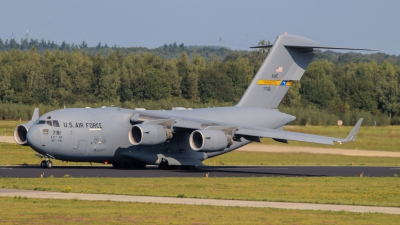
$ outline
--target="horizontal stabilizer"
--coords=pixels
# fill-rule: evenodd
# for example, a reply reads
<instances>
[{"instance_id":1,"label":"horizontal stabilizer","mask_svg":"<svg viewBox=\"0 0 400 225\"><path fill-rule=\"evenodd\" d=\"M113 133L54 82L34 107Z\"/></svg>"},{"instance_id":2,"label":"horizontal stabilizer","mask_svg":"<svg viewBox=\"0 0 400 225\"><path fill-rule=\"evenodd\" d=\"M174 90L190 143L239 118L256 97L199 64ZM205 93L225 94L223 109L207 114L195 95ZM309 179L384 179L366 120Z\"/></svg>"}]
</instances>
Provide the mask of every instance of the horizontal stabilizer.
<instances>
[{"instance_id":1,"label":"horizontal stabilizer","mask_svg":"<svg viewBox=\"0 0 400 225\"><path fill-rule=\"evenodd\" d=\"M374 49L358 48L340 47L329 46L311 45L297 45L285 44L287 45L283 45L283 46L291 48L301 48L308 49L306 48L321 49L329 49L346 50L357 50L374 51L379 51L378 49ZM273 46L272 44L271 45L267 45L255 46L249 48L269 48Z\"/></svg>"}]
</instances>

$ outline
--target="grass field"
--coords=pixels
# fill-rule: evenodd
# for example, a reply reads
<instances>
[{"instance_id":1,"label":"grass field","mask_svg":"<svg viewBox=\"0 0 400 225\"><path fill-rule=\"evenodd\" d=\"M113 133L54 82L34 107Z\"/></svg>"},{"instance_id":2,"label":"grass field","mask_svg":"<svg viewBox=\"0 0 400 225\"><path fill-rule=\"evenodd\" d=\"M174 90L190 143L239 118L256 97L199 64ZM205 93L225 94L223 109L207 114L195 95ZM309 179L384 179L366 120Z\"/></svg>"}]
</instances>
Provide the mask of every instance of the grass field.
<instances>
[{"instance_id":1,"label":"grass field","mask_svg":"<svg viewBox=\"0 0 400 225\"><path fill-rule=\"evenodd\" d=\"M0 135L3 136L12 136L14 133L14 129L20 124L27 123L27 121L8 121L0 120Z\"/></svg>"},{"instance_id":2,"label":"grass field","mask_svg":"<svg viewBox=\"0 0 400 225\"><path fill-rule=\"evenodd\" d=\"M299 166L314 165L329 166L327 165L340 166L400 166L400 159L391 157L371 157L349 156L322 154L294 153L273 153L251 152L233 152L209 159L202 162L206 165L289 165L295 165ZM21 146L16 144L4 143L0 143L0 155L6 156L1 159L0 165L39 165L41 159L35 156L36 152L27 146ZM69 163L57 160L53 160L54 166L67 165L85 165L90 166L90 163L85 162L81 163L77 163L73 162ZM100 164L92 164L95 165L102 165Z\"/></svg>"},{"instance_id":3,"label":"grass field","mask_svg":"<svg viewBox=\"0 0 400 225\"><path fill-rule=\"evenodd\" d=\"M400 219L400 215L396 215L372 213L357 213L322 211L292 210L265 208L252 208L230 207L181 205L167 204L135 203L99 201L62 200L40 199L30 199L18 197L10 198L0 197L0 204L3 210L0 210L0 224L8 225L9 224L189 224L196 225L219 224L294 224L298 225L307 224L376 224L397 224Z\"/></svg>"},{"instance_id":4,"label":"grass field","mask_svg":"<svg viewBox=\"0 0 400 225\"><path fill-rule=\"evenodd\" d=\"M356 177L352 178L334 177L288 177L213 178L211 173L209 178L70 178L51 178L51 170L45 178L0 178L0 187L5 188L85 193L108 194L117 194L147 196L184 197L197 198L220 199L250 200L261 201L296 202L331 204L339 204L400 207L400 178L396 177L376 178Z\"/></svg>"},{"instance_id":5,"label":"grass field","mask_svg":"<svg viewBox=\"0 0 400 225\"><path fill-rule=\"evenodd\" d=\"M28 146L21 146L17 144L5 143L0 143L0 155L4 155L3 156L1 160L0 165L39 165L42 159L39 158L35 156L36 152ZM59 165L68 165L68 163L69 162L65 162L57 160L53 160L53 162L56 166ZM71 162L69 165L90 165L90 163L75 163Z\"/></svg>"}]
</instances>

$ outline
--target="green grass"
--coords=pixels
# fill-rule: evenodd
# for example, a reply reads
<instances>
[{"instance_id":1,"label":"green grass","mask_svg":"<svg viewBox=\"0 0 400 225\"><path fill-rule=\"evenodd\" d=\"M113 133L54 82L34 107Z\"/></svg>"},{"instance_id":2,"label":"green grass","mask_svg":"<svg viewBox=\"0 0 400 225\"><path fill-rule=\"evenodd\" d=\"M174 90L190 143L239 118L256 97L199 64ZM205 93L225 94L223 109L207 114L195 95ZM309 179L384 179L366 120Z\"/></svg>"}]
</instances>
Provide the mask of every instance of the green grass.
<instances>
[{"instance_id":1,"label":"green grass","mask_svg":"<svg viewBox=\"0 0 400 225\"><path fill-rule=\"evenodd\" d=\"M0 210L0 224L118 224L190 224L195 225L218 224L295 224L299 225L304 224L397 224L400 219L400 215L383 214L373 213L360 213L321 211L299 210L290 210L266 208L228 207L201 205L201 206L170 204L136 203L101 201L62 200L46 199L32 199L17 197L12 198L8 197L0 197L0 204L3 209L9 209L7 212Z\"/></svg>"},{"instance_id":2,"label":"green grass","mask_svg":"<svg viewBox=\"0 0 400 225\"><path fill-rule=\"evenodd\" d=\"M338 177L298 177L286 178L282 177L214 178L211 171L209 178L90 178L51 178L51 171L46 171L46 178L0 178L0 187L5 188L67 192L149 196L182 197L195 198L224 199L289 202L297 202L331 204L339 204L400 207L400 179L396 177L375 178L359 177L348 178Z\"/></svg>"},{"instance_id":3,"label":"green grass","mask_svg":"<svg viewBox=\"0 0 400 225\"><path fill-rule=\"evenodd\" d=\"M23 124L28 122L26 121L8 121L0 120L0 136L13 136L14 134L14 130L19 124Z\"/></svg>"},{"instance_id":4,"label":"green grass","mask_svg":"<svg viewBox=\"0 0 400 225\"><path fill-rule=\"evenodd\" d=\"M2 155L2 159L1 160L0 165L39 165L42 159L39 158L35 156L36 152L28 146L22 146L17 144L9 143L1 143L0 141L0 155ZM55 166L64 165L89 165L91 164L87 162L79 163L71 162L68 164L68 162L64 162L59 160L53 160L53 162ZM99 165L103 165L101 164L96 164Z\"/></svg>"}]
</instances>

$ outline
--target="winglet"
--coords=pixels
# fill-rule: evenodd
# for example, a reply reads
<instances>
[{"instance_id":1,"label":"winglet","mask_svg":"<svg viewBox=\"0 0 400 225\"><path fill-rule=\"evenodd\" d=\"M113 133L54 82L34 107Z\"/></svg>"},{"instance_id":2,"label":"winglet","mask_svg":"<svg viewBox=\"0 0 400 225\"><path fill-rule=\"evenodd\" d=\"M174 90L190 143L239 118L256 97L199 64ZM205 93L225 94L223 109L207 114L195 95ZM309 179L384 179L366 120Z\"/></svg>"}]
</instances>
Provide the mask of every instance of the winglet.
<instances>
[{"instance_id":1,"label":"winglet","mask_svg":"<svg viewBox=\"0 0 400 225\"><path fill-rule=\"evenodd\" d=\"M33 113L31 121L35 121L39 119L39 108L35 108L34 113Z\"/></svg>"},{"instance_id":2,"label":"winglet","mask_svg":"<svg viewBox=\"0 0 400 225\"><path fill-rule=\"evenodd\" d=\"M334 140L337 142L341 144L342 143L350 142L351 141L355 141L356 139L357 134L362 123L363 119L364 118L360 118L356 125L353 128L346 138L347 139Z\"/></svg>"}]
</instances>

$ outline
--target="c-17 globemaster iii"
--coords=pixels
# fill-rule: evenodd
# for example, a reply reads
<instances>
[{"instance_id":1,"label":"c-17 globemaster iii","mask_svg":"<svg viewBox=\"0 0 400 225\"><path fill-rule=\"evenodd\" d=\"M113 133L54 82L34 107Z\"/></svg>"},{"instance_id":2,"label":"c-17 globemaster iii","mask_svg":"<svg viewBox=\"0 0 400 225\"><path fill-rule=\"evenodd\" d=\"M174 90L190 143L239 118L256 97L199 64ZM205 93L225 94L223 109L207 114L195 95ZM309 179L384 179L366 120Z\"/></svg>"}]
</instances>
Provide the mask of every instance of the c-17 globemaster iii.
<instances>
[{"instance_id":1,"label":"c-17 globemaster iii","mask_svg":"<svg viewBox=\"0 0 400 225\"><path fill-rule=\"evenodd\" d=\"M299 81L314 55L314 50L323 49L370 50L323 46L319 43L307 38L286 33L277 37L274 45L256 46L262 48L271 48L268 55L246 91L236 106L228 107L207 108L188 110L177 108L170 110L155 110L127 109L115 107L87 108L66 108L46 113L40 117L37 107L30 122L17 126L14 132L15 140L18 144L27 145L34 149L43 160L40 165L44 168L51 168L53 164L51 159L75 162L87 162L110 163L116 168L143 168L147 165L158 165L162 170L171 166L193 167L202 165L203 160L230 152L254 141L259 142L262 137L271 138L277 141L286 143L290 140L333 145L334 142L343 143L355 140L358 131L362 122L361 118L345 139L284 131L283 127L296 117L280 112L277 108L286 93L294 81Z\"/></svg>"}]
</instances>

